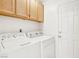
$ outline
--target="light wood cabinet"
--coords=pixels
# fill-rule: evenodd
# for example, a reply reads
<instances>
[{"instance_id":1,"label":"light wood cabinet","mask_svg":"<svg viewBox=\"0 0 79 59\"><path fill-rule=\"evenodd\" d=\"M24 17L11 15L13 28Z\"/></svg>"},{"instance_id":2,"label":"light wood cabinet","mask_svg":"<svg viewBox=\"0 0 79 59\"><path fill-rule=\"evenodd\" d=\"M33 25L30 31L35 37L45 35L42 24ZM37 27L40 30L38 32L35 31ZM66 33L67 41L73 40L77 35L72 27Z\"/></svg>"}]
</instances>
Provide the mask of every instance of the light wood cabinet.
<instances>
[{"instance_id":1,"label":"light wood cabinet","mask_svg":"<svg viewBox=\"0 0 79 59\"><path fill-rule=\"evenodd\" d=\"M29 1L30 3L30 20L36 20L37 22L37 1L35 0L31 0Z\"/></svg>"},{"instance_id":2,"label":"light wood cabinet","mask_svg":"<svg viewBox=\"0 0 79 59\"><path fill-rule=\"evenodd\" d=\"M29 18L29 0L16 0L16 15L20 16L21 17Z\"/></svg>"},{"instance_id":3,"label":"light wood cabinet","mask_svg":"<svg viewBox=\"0 0 79 59\"><path fill-rule=\"evenodd\" d=\"M30 19L33 20L41 22L43 22L44 18L44 7L40 0L30 0Z\"/></svg>"},{"instance_id":4,"label":"light wood cabinet","mask_svg":"<svg viewBox=\"0 0 79 59\"><path fill-rule=\"evenodd\" d=\"M41 1L40 3L40 0L0 0L0 14L2 15L11 16L19 18L31 20L39 22L43 22L44 18L43 14L44 16L44 7Z\"/></svg>"},{"instance_id":5,"label":"light wood cabinet","mask_svg":"<svg viewBox=\"0 0 79 59\"><path fill-rule=\"evenodd\" d=\"M44 20L44 5L41 3L42 2L38 0L38 1L37 5L38 3L37 7L38 5L37 14L37 18L38 16L37 20L41 22L45 21Z\"/></svg>"},{"instance_id":6,"label":"light wood cabinet","mask_svg":"<svg viewBox=\"0 0 79 59\"><path fill-rule=\"evenodd\" d=\"M0 1L0 11L1 9L1 0Z\"/></svg>"},{"instance_id":7,"label":"light wood cabinet","mask_svg":"<svg viewBox=\"0 0 79 59\"><path fill-rule=\"evenodd\" d=\"M4 14L6 13L9 14L15 14L15 0L1 0L0 2L1 4L0 9L1 13L5 13Z\"/></svg>"}]
</instances>

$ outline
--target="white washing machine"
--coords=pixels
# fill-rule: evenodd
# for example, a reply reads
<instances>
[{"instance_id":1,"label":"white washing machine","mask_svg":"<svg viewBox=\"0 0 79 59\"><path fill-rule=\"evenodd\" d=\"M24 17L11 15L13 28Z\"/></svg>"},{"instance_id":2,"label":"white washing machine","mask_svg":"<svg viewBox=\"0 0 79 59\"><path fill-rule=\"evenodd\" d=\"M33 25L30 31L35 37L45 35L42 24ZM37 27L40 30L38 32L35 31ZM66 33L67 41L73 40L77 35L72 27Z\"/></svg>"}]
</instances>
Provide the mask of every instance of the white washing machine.
<instances>
[{"instance_id":1,"label":"white washing machine","mask_svg":"<svg viewBox=\"0 0 79 59\"><path fill-rule=\"evenodd\" d=\"M50 36L42 36L34 38L29 38L25 36L25 33L22 34L23 36L22 35L21 37L21 33L19 37L16 37L16 34L14 37L10 37L5 39L2 39L0 42L1 43L0 46L1 50L0 48L0 57L3 58L50 58L55 57L55 47L54 42L55 44L54 40L55 39L51 37L50 39Z\"/></svg>"}]
</instances>

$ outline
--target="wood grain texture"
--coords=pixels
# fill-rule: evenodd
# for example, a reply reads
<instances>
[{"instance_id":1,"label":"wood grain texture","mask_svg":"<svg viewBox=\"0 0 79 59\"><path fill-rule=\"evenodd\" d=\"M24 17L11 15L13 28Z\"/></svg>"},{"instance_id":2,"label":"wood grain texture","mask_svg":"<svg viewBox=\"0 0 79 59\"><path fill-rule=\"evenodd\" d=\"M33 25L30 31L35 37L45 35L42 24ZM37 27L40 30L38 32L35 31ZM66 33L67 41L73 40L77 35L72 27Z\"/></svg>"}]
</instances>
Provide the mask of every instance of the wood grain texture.
<instances>
[{"instance_id":1,"label":"wood grain texture","mask_svg":"<svg viewBox=\"0 0 79 59\"><path fill-rule=\"evenodd\" d=\"M38 21L43 22L44 20L44 7L42 3L40 3L42 2L38 0L38 6L37 13Z\"/></svg>"},{"instance_id":2,"label":"wood grain texture","mask_svg":"<svg viewBox=\"0 0 79 59\"><path fill-rule=\"evenodd\" d=\"M15 14L15 0L7 0L9 1L5 0L2 0L1 3L1 7L2 5L1 10L1 11L6 12L11 14Z\"/></svg>"},{"instance_id":3,"label":"wood grain texture","mask_svg":"<svg viewBox=\"0 0 79 59\"><path fill-rule=\"evenodd\" d=\"M29 9L28 0L16 0L16 15L25 17L29 18Z\"/></svg>"},{"instance_id":4,"label":"wood grain texture","mask_svg":"<svg viewBox=\"0 0 79 59\"><path fill-rule=\"evenodd\" d=\"M30 0L30 19L32 20L36 20L37 22L37 1L35 0Z\"/></svg>"},{"instance_id":5,"label":"wood grain texture","mask_svg":"<svg viewBox=\"0 0 79 59\"><path fill-rule=\"evenodd\" d=\"M38 3L40 1L38 0L0 0L0 15L9 16L18 18L25 19L26 21L26 19L38 22L43 22L44 18L43 20L44 16L44 5L43 7L42 2Z\"/></svg>"}]
</instances>

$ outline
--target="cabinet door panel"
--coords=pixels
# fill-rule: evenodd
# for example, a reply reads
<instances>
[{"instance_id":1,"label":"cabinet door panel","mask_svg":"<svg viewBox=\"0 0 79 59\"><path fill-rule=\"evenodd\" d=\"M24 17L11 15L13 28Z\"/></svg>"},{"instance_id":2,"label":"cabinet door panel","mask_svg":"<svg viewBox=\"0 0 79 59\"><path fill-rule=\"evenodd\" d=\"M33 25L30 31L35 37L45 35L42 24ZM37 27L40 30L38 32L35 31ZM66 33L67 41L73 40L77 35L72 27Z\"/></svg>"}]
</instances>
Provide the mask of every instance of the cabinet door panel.
<instances>
[{"instance_id":1,"label":"cabinet door panel","mask_svg":"<svg viewBox=\"0 0 79 59\"><path fill-rule=\"evenodd\" d=\"M1 11L7 13L14 14L15 12L15 0L2 0L1 3Z\"/></svg>"},{"instance_id":2,"label":"cabinet door panel","mask_svg":"<svg viewBox=\"0 0 79 59\"><path fill-rule=\"evenodd\" d=\"M1 9L1 0L0 1L0 11Z\"/></svg>"},{"instance_id":3,"label":"cabinet door panel","mask_svg":"<svg viewBox=\"0 0 79 59\"><path fill-rule=\"evenodd\" d=\"M41 47L42 52L41 50L42 54L41 57L44 58L55 58L55 42L54 38L50 38L45 40L44 40L41 42L42 46L41 44L42 48Z\"/></svg>"},{"instance_id":4,"label":"cabinet door panel","mask_svg":"<svg viewBox=\"0 0 79 59\"><path fill-rule=\"evenodd\" d=\"M16 0L16 14L20 16L28 17L29 15L29 0Z\"/></svg>"},{"instance_id":5,"label":"cabinet door panel","mask_svg":"<svg viewBox=\"0 0 79 59\"><path fill-rule=\"evenodd\" d=\"M37 4L36 0L30 0L30 19L33 20L37 20Z\"/></svg>"},{"instance_id":6,"label":"cabinet door panel","mask_svg":"<svg viewBox=\"0 0 79 59\"><path fill-rule=\"evenodd\" d=\"M41 2L38 2L38 21L39 21L43 22L44 18L44 7Z\"/></svg>"}]
</instances>

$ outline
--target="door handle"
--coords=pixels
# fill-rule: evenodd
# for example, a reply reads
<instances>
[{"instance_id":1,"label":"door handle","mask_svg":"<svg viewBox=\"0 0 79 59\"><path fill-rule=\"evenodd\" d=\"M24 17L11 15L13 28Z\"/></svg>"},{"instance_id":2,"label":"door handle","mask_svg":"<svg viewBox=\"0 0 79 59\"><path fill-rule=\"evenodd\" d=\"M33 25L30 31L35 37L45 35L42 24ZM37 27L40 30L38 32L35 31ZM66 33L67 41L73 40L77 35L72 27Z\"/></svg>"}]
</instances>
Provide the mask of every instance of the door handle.
<instances>
[{"instance_id":1,"label":"door handle","mask_svg":"<svg viewBox=\"0 0 79 59\"><path fill-rule=\"evenodd\" d=\"M61 38L63 36L59 35L58 34L58 38Z\"/></svg>"},{"instance_id":2,"label":"door handle","mask_svg":"<svg viewBox=\"0 0 79 59\"><path fill-rule=\"evenodd\" d=\"M59 34L63 33L61 32L60 30Z\"/></svg>"}]
</instances>

